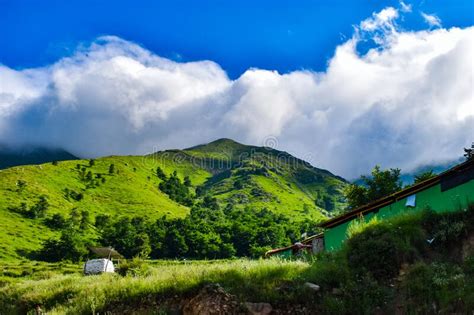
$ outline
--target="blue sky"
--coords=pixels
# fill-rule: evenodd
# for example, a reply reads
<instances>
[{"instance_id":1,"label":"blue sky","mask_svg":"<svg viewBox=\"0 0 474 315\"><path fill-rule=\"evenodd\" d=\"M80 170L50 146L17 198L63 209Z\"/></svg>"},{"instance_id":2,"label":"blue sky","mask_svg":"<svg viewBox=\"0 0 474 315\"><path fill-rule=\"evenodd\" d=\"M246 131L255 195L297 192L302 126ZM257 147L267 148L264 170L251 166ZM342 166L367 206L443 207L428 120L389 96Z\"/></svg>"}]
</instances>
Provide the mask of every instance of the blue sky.
<instances>
[{"instance_id":1,"label":"blue sky","mask_svg":"<svg viewBox=\"0 0 474 315\"><path fill-rule=\"evenodd\" d=\"M279 0L207 1L134 1L110 0L92 1L88 0L48 1L0 0L0 63L16 69L46 65L66 55L71 54L79 42L89 42L102 35L114 35L140 44L158 55L180 61L202 60L207 59L217 62L232 78L236 78L249 68L256 67L264 69L277 70L282 73L302 69L323 70L337 45L352 35L353 27L373 12L377 12L388 6L399 6L399 1L344 1L340 0L286 1ZM452 26L465 27L473 24L474 1L423 0L410 2L413 12L421 11L436 14L447 28ZM417 13L405 18L404 28L417 30L427 26Z\"/></svg>"},{"instance_id":2,"label":"blue sky","mask_svg":"<svg viewBox=\"0 0 474 315\"><path fill-rule=\"evenodd\" d=\"M247 144L273 146L347 178L353 178L370 170L375 164L409 171L421 166L441 164L458 159L474 139L474 2L441 0L401 1L281 1L87 1L12 1L0 0L0 144L49 146L63 148L80 157L94 157L115 154L142 154L164 149L183 148L225 137Z\"/></svg>"}]
</instances>

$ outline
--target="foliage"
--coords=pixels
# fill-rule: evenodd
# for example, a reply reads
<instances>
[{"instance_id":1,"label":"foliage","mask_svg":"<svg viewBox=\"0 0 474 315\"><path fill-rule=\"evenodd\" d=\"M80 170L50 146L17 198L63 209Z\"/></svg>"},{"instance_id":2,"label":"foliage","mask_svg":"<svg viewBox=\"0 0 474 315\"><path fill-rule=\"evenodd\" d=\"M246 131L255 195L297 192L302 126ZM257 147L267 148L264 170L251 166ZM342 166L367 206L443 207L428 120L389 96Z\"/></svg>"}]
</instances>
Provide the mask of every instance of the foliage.
<instances>
[{"instance_id":1,"label":"foliage","mask_svg":"<svg viewBox=\"0 0 474 315\"><path fill-rule=\"evenodd\" d=\"M76 209L72 209L69 218L65 218L60 214L54 214L52 217L45 220L45 224L54 229L60 230L60 234L59 238L55 237L50 238L44 241L41 248L34 253L35 258L39 260L51 262L66 260L75 262L80 261L85 258L88 252L87 247L88 240L85 236L90 226L90 217L88 212L84 210L80 211Z\"/></svg>"},{"instance_id":2,"label":"foliage","mask_svg":"<svg viewBox=\"0 0 474 315\"><path fill-rule=\"evenodd\" d=\"M194 258L227 258L235 256L248 256L257 257L262 255L270 248L286 245L297 240L300 236L312 223L307 222L289 225L286 217L274 213L267 210L255 211L251 209L240 210L231 207L221 210L215 198L205 196L202 201L192 208L189 216L184 219L173 219L161 218L152 223L148 223L138 218L131 219L123 218L113 221L96 220L96 227L101 230L102 237L99 242L105 246L112 246L128 258L139 256L143 257L149 255L153 258L175 258L179 257Z\"/></svg>"},{"instance_id":3,"label":"foliage","mask_svg":"<svg viewBox=\"0 0 474 315\"><path fill-rule=\"evenodd\" d=\"M142 277L147 276L151 274L151 269L150 265L146 263L146 261L141 258L137 257L136 258L129 260L122 261L117 267L115 270L119 275L124 276Z\"/></svg>"},{"instance_id":4,"label":"foliage","mask_svg":"<svg viewBox=\"0 0 474 315\"><path fill-rule=\"evenodd\" d=\"M235 295L239 302L270 302L277 310L281 306L285 311L298 310L299 306L318 314L470 314L474 309L474 257L454 258L449 251L438 251L438 247L426 242L428 235L446 229L447 225L462 222L463 230L459 232L442 232L451 235L437 246L450 247L461 246L463 238L474 231L473 216L474 207L460 213L438 214L427 211L421 214L402 215L370 226L355 234L341 251L319 254L310 262L269 260L194 261L190 260L158 261L131 260L120 266L117 271L123 276L106 275L85 277L80 275L81 266L77 266L74 275L60 275L50 269L37 275L29 264L20 269L7 267L0 271L0 308L7 313L28 313L37 303L50 314L86 314L124 309L156 310L156 304L194 296L205 284L218 283L229 293ZM191 216L195 223L207 220L225 223L221 216L238 217L243 213L234 214L235 209L230 208L213 210L194 207ZM186 227L186 220L169 220L162 218L151 225L145 224L151 239L164 240L168 227L179 229ZM322 288L316 293L304 287L306 282L317 284ZM354 256L355 249L359 249L368 257ZM190 251L194 243L188 243L188 236L184 240ZM255 216L265 218L267 214L255 212ZM71 265L66 264L67 272L71 272ZM259 237L264 237L268 231L264 231ZM354 259L359 259L359 263L354 265ZM240 236L250 231L244 230ZM392 253L387 247L395 249Z\"/></svg>"},{"instance_id":5,"label":"foliage","mask_svg":"<svg viewBox=\"0 0 474 315\"><path fill-rule=\"evenodd\" d=\"M414 176L414 184L417 184L429 179L435 177L436 175L433 170L429 170L418 174Z\"/></svg>"},{"instance_id":6,"label":"foliage","mask_svg":"<svg viewBox=\"0 0 474 315\"><path fill-rule=\"evenodd\" d=\"M150 297L159 297L164 298L189 294L195 292L208 283L220 283L225 290L238 297L254 302L267 301L273 304L281 302L286 302L299 297L297 290L295 294L277 293L274 288L281 284L296 279L309 265L299 262L285 262L277 260L241 260L206 262L181 262L177 261L145 262L135 260L127 264L129 268L125 271L126 277L111 275L92 276L84 277L78 273L66 275L54 275L48 279L32 281L23 281L15 282L0 289L0 309L7 314L25 314L34 309L35 305L41 305L43 310L49 314L80 314L105 313L115 307L126 309L137 305L146 310L147 305L150 301ZM150 310L156 310L156 305L150 305ZM81 266L75 268L81 271Z\"/></svg>"},{"instance_id":7,"label":"foliage","mask_svg":"<svg viewBox=\"0 0 474 315\"><path fill-rule=\"evenodd\" d=\"M347 260L350 268L358 275L370 274L375 279L382 282L387 281L395 276L398 272L402 263L412 261L421 255L419 253L424 251L426 242L424 242L426 234L421 227L419 221L419 216L402 216L392 220L385 221L365 227L362 232L354 234L347 242L346 249Z\"/></svg>"},{"instance_id":8,"label":"foliage","mask_svg":"<svg viewBox=\"0 0 474 315\"><path fill-rule=\"evenodd\" d=\"M387 170L381 170L380 166L376 165L373 169L370 176L361 176L360 181L364 184L362 185L352 184L348 186L345 191L345 195L348 201L349 207L355 208L376 200L396 192L402 189L402 184L400 177L401 170L392 168Z\"/></svg>"},{"instance_id":9,"label":"foliage","mask_svg":"<svg viewBox=\"0 0 474 315\"><path fill-rule=\"evenodd\" d=\"M21 203L19 207L11 207L10 209L11 211L19 213L24 216L24 217L33 219L40 218L44 217L49 207L49 203L47 197L43 195L42 195L40 196L39 196L35 204L32 206L28 208L27 204L23 202L24 203Z\"/></svg>"},{"instance_id":10,"label":"foliage","mask_svg":"<svg viewBox=\"0 0 474 315\"><path fill-rule=\"evenodd\" d=\"M17 189L18 192L22 192L25 188L27 185L26 181L22 180L18 180L16 183Z\"/></svg>"},{"instance_id":11,"label":"foliage","mask_svg":"<svg viewBox=\"0 0 474 315\"><path fill-rule=\"evenodd\" d=\"M115 166L112 162L112 164L110 164L108 169L108 173L111 175L115 173Z\"/></svg>"},{"instance_id":12,"label":"foliage","mask_svg":"<svg viewBox=\"0 0 474 315\"><path fill-rule=\"evenodd\" d=\"M45 241L42 248L36 254L40 260L52 262L65 260L75 262L83 260L88 253L87 249L79 232L73 228L63 229L59 239L49 239Z\"/></svg>"},{"instance_id":13,"label":"foliage","mask_svg":"<svg viewBox=\"0 0 474 315\"><path fill-rule=\"evenodd\" d=\"M190 192L188 187L190 186L189 176L188 179L188 186L179 179L176 171L174 171L169 177L164 179L159 185L159 189L165 193L173 200L177 202L186 206L192 206L193 202L193 197Z\"/></svg>"},{"instance_id":14,"label":"foliage","mask_svg":"<svg viewBox=\"0 0 474 315\"><path fill-rule=\"evenodd\" d=\"M65 188L64 191L65 196L67 199L71 199L76 201L80 201L84 198L84 194L83 193L79 193L71 189Z\"/></svg>"},{"instance_id":15,"label":"foliage","mask_svg":"<svg viewBox=\"0 0 474 315\"><path fill-rule=\"evenodd\" d=\"M380 223L377 216L376 215L372 217L369 221L366 221L364 215L359 215L361 216L357 219L352 221L349 225L346 232L347 236L347 238L351 238L357 234L358 234L364 231L368 227L376 225Z\"/></svg>"},{"instance_id":16,"label":"foliage","mask_svg":"<svg viewBox=\"0 0 474 315\"><path fill-rule=\"evenodd\" d=\"M149 156L112 156L95 159L92 168L89 160L62 161L56 166L49 162L42 165L29 165L2 170L0 178L0 240L3 245L0 249L0 259L19 259L40 248L45 240L60 237L60 230L46 226L47 219L57 212L67 218L73 208L89 211L92 222L99 215L109 215L115 219L122 216L142 216L153 222L164 215L170 220L187 217L192 206L182 205L190 202L178 203L157 187L163 181L155 175L158 166L168 176L175 171L182 185L187 187L193 203L203 203L206 195L212 196L223 209L229 203L234 210L244 211L248 208L255 212L265 209L285 216L291 222L315 222L324 219L328 213L322 210L326 205L334 208L334 212L346 206L341 191L346 184L344 180L328 172L314 168L283 152L241 145L229 140L184 150L159 152ZM46 195L49 206L42 219L31 219L27 211L36 204L40 195ZM299 181L296 175L301 169L318 180ZM255 246L251 250L253 256L265 251L270 245ZM90 229L88 237L91 242L98 239L100 231ZM16 184L20 179L28 185L19 193ZM235 180L242 183L242 189L233 188ZM318 206L315 199L326 195ZM174 159L177 154L184 159ZM19 218L18 213L25 218ZM211 208L216 206L204 205Z\"/></svg>"},{"instance_id":17,"label":"foliage","mask_svg":"<svg viewBox=\"0 0 474 315\"><path fill-rule=\"evenodd\" d=\"M63 215L59 213L55 213L50 217L45 219L45 224L52 229L53 229L57 230L66 228L67 224L67 220L66 219Z\"/></svg>"},{"instance_id":18,"label":"foliage","mask_svg":"<svg viewBox=\"0 0 474 315\"><path fill-rule=\"evenodd\" d=\"M156 170L156 174L158 178L162 180L166 180L167 176L166 175L162 169L162 168L158 166Z\"/></svg>"},{"instance_id":19,"label":"foliage","mask_svg":"<svg viewBox=\"0 0 474 315\"><path fill-rule=\"evenodd\" d=\"M111 246L113 247L126 257L142 257L146 258L151 252L150 240L147 231L147 227L145 222L142 218L136 217L132 219L126 217L118 220L104 227L100 241L104 246Z\"/></svg>"}]
</instances>

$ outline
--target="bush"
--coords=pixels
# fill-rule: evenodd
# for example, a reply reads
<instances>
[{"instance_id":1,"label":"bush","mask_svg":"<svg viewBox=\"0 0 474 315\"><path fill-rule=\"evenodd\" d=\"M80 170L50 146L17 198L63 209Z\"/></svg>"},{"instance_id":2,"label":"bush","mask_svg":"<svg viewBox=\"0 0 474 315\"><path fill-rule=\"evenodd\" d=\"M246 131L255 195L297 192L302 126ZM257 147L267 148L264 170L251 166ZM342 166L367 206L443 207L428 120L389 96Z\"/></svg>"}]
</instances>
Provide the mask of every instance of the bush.
<instances>
[{"instance_id":1,"label":"bush","mask_svg":"<svg viewBox=\"0 0 474 315\"><path fill-rule=\"evenodd\" d=\"M342 253L325 253L318 256L314 262L305 274L303 278L307 281L320 285L322 289L328 291L334 288L340 288L347 282L350 277L350 272L344 257Z\"/></svg>"},{"instance_id":2,"label":"bush","mask_svg":"<svg viewBox=\"0 0 474 315\"><path fill-rule=\"evenodd\" d=\"M364 216L359 217L361 218L352 221L349 225L346 232L347 236L347 238L350 238L364 231L366 228L379 224L380 222L377 217L378 216L375 216L368 221L365 220Z\"/></svg>"},{"instance_id":3,"label":"bush","mask_svg":"<svg viewBox=\"0 0 474 315\"><path fill-rule=\"evenodd\" d=\"M139 258L135 258L131 260L129 260L121 261L119 265L117 266L116 271L116 272L122 276L130 276L135 277L142 276L144 277L150 275L151 271L151 267L143 260Z\"/></svg>"},{"instance_id":4,"label":"bush","mask_svg":"<svg viewBox=\"0 0 474 315\"><path fill-rule=\"evenodd\" d=\"M49 218L48 217L45 221L46 226L47 226L52 229L62 229L66 227L67 226L67 222L66 218L62 215L58 213L55 213L54 215Z\"/></svg>"},{"instance_id":5,"label":"bush","mask_svg":"<svg viewBox=\"0 0 474 315\"><path fill-rule=\"evenodd\" d=\"M375 279L385 281L390 279L397 274L401 263L397 249L397 242L394 235L386 225L378 225L366 229L364 233L357 234L347 242L347 258L349 266L356 274L361 275L368 273L372 275Z\"/></svg>"},{"instance_id":6,"label":"bush","mask_svg":"<svg viewBox=\"0 0 474 315\"><path fill-rule=\"evenodd\" d=\"M71 229L66 229L68 230L63 230L59 239L53 238L49 239L44 242L42 247L36 254L37 258L44 261L53 262L65 260L76 262L83 260L86 256L88 252L83 240L77 232Z\"/></svg>"}]
</instances>

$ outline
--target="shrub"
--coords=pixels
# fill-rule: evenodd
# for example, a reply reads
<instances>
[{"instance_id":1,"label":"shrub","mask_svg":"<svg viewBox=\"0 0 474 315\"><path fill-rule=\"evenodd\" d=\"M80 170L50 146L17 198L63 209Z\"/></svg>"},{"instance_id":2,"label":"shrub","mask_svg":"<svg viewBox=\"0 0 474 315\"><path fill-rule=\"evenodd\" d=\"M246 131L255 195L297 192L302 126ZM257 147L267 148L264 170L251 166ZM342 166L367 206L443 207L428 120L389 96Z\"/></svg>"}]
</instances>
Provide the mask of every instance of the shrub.
<instances>
[{"instance_id":1,"label":"shrub","mask_svg":"<svg viewBox=\"0 0 474 315\"><path fill-rule=\"evenodd\" d=\"M151 269L149 265L142 259L138 258L134 258L131 260L127 260L119 262L121 263L116 267L116 272L122 276L143 277L150 275L151 271Z\"/></svg>"},{"instance_id":2,"label":"shrub","mask_svg":"<svg viewBox=\"0 0 474 315\"><path fill-rule=\"evenodd\" d=\"M40 260L51 262L66 260L77 262L82 260L86 256L88 252L83 240L77 232L72 229L67 229L62 231L59 239L53 238L49 239L44 242L42 247L36 254L37 258Z\"/></svg>"},{"instance_id":3,"label":"shrub","mask_svg":"<svg viewBox=\"0 0 474 315\"><path fill-rule=\"evenodd\" d=\"M378 220L377 216L375 216L368 221L365 220L364 216L361 215L358 219L352 221L348 226L346 234L347 234L347 238L350 238L359 233L363 232L366 228L379 224L380 221Z\"/></svg>"},{"instance_id":4,"label":"shrub","mask_svg":"<svg viewBox=\"0 0 474 315\"><path fill-rule=\"evenodd\" d=\"M67 221L65 217L59 213L54 213L49 219L48 217L45 221L45 224L52 229L62 229L66 227L67 223Z\"/></svg>"},{"instance_id":5,"label":"shrub","mask_svg":"<svg viewBox=\"0 0 474 315\"><path fill-rule=\"evenodd\" d=\"M356 274L361 275L368 273L372 275L375 279L382 280L386 280L390 279L397 274L401 263L397 250L397 243L395 237L387 226L382 224L365 229L364 233L357 234L347 242L347 258L349 266Z\"/></svg>"},{"instance_id":6,"label":"shrub","mask_svg":"<svg viewBox=\"0 0 474 315\"><path fill-rule=\"evenodd\" d=\"M330 290L334 288L340 288L348 281L350 274L345 258L342 253L325 253L318 256L311 266L304 275L304 280L320 285L323 290Z\"/></svg>"}]
</instances>

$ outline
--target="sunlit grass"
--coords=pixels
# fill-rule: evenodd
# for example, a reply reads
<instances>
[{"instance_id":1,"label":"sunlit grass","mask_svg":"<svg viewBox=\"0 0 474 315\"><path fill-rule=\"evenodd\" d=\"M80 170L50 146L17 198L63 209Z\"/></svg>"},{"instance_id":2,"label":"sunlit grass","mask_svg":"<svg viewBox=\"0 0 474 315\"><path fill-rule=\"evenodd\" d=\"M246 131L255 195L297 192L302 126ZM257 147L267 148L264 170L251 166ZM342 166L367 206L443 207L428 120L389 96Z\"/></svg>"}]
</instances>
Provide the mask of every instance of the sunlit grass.
<instances>
[{"instance_id":1,"label":"sunlit grass","mask_svg":"<svg viewBox=\"0 0 474 315\"><path fill-rule=\"evenodd\" d=\"M271 259L273 260L238 260L211 262L169 262L148 264L144 275L134 277L105 274L97 276L83 276L79 273L67 275L54 275L48 279L34 279L19 280L0 288L0 306L6 314L15 314L29 311L38 304L48 311L48 314L89 314L93 312L106 310L108 306L118 303L139 303L143 299L166 297L175 294L181 294L195 290L207 283L219 283L229 292L242 299L258 301L272 301L278 298L278 292L274 289L283 281L295 280L308 265L302 262L291 262Z\"/></svg>"}]
</instances>

